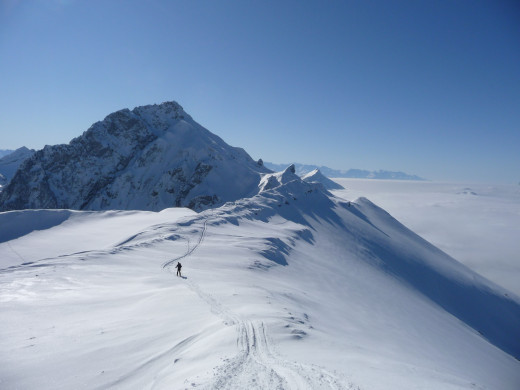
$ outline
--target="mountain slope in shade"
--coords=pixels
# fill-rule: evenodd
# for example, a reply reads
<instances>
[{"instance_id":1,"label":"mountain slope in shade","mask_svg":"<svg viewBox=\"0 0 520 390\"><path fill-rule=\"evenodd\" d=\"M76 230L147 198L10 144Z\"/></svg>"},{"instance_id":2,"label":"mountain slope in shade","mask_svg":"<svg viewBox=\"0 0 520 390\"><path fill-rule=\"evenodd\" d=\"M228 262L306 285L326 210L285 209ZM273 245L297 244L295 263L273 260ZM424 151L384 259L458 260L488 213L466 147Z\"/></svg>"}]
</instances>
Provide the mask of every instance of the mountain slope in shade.
<instances>
[{"instance_id":1,"label":"mountain slope in shade","mask_svg":"<svg viewBox=\"0 0 520 390\"><path fill-rule=\"evenodd\" d=\"M102 121L95 124L81 136L72 140L68 145L47 146L23 163L9 184L0 195L0 206L2 210L45 208L62 208L82 210L129 209L148 210L160 210L164 208L184 206L196 210L200 210L254 194L257 190L261 175L271 171L254 161L243 149L232 147L197 123L176 102L168 102L160 105L138 107L131 111L127 109L110 114Z\"/></svg>"},{"instance_id":2,"label":"mountain slope in shade","mask_svg":"<svg viewBox=\"0 0 520 390\"><path fill-rule=\"evenodd\" d=\"M0 185L5 185L11 180L19 166L27 159L31 157L35 152L34 150L22 147L0 158Z\"/></svg>"}]
</instances>

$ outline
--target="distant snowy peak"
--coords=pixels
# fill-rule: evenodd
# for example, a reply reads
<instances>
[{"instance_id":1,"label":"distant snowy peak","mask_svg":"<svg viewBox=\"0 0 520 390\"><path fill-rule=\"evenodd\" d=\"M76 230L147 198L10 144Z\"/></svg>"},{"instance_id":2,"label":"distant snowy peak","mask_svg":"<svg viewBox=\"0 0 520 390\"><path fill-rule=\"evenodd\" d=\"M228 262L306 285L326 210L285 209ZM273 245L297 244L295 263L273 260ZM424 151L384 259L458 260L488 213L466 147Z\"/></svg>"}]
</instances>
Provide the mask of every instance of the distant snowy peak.
<instances>
[{"instance_id":1,"label":"distant snowy peak","mask_svg":"<svg viewBox=\"0 0 520 390\"><path fill-rule=\"evenodd\" d=\"M155 210L180 206L200 210L257 193L261 175L271 171L253 160L243 149L232 147L193 120L176 101L139 107L132 110L125 109L112 113L66 145L47 146L24 162L9 184L0 195L0 210L43 208L60 208L86 210L128 209Z\"/></svg>"},{"instance_id":2,"label":"distant snowy peak","mask_svg":"<svg viewBox=\"0 0 520 390\"><path fill-rule=\"evenodd\" d=\"M344 187L330 179L326 177L321 173L319 169L316 169L303 176L303 180L310 183L321 183L326 189L331 190L344 189Z\"/></svg>"},{"instance_id":3,"label":"distant snowy peak","mask_svg":"<svg viewBox=\"0 0 520 390\"><path fill-rule=\"evenodd\" d=\"M0 159L0 185L4 186L11 180L19 166L28 158L30 158L35 152L34 150L22 147L18 149L9 153Z\"/></svg>"}]
</instances>

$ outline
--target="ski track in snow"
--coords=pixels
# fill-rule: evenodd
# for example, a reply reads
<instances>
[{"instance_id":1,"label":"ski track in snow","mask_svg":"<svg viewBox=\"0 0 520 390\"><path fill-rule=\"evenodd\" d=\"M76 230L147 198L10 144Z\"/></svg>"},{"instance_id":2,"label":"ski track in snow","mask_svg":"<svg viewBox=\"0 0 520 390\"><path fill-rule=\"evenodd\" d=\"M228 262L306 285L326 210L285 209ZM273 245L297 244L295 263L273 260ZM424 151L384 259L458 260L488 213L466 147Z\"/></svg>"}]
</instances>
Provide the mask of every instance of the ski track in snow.
<instances>
[{"instance_id":1,"label":"ski track in snow","mask_svg":"<svg viewBox=\"0 0 520 390\"><path fill-rule=\"evenodd\" d=\"M272 344L266 332L266 327L263 321L251 321L241 320L237 325L237 342L239 349L237 356L229 360L223 365L216 368L216 378L214 382L205 388L210 389L240 389L244 388L255 389L275 389L279 390L294 389L354 389L353 385L345 385L342 380L319 367L286 361L277 356L272 350Z\"/></svg>"},{"instance_id":2,"label":"ski track in snow","mask_svg":"<svg viewBox=\"0 0 520 390\"><path fill-rule=\"evenodd\" d=\"M193 253L202 242L204 238L207 228L207 223L209 219L210 218L206 218L204 221L203 228L198 240L194 247L190 249L190 242L188 238L187 240L188 244L188 248L187 252L183 255L173 259L166 262L161 267L166 268L172 265L173 263L189 256ZM170 270L170 268L167 269Z\"/></svg>"},{"instance_id":3,"label":"ski track in snow","mask_svg":"<svg viewBox=\"0 0 520 390\"><path fill-rule=\"evenodd\" d=\"M267 333L267 328L264 322L260 320L250 320L244 319L228 310L212 296L201 289L199 285L191 280L186 279L188 287L207 303L214 314L222 319L226 326L235 326L237 331L237 347L239 351L235 358L225 359L225 363L215 368L213 383L196 385L192 382L192 387L199 387L210 390L237 389L251 389L302 390L306 389L361 390L359 388L338 375L331 374L322 368L317 366L288 361L280 357L273 351L274 345ZM202 244L207 230L208 217L204 221L197 243L190 249L188 239L188 249L186 253L163 264L163 268L171 272L171 267L175 262L188 257Z\"/></svg>"}]
</instances>

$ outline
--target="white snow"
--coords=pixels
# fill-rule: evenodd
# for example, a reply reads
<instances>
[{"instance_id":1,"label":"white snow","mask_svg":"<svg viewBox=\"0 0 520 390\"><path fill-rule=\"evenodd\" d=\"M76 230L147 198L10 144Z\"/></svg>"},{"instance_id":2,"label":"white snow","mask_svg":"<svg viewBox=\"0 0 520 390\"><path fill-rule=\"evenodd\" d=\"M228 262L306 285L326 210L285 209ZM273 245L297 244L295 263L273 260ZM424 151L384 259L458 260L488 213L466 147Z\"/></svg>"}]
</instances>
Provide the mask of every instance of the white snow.
<instances>
[{"instance_id":1,"label":"white snow","mask_svg":"<svg viewBox=\"0 0 520 390\"><path fill-rule=\"evenodd\" d=\"M102 250L116 246L133 234L147 228L153 229L153 225L175 220L181 216L196 215L193 211L183 208L164 209L160 212L121 211L85 212L69 210L29 210L0 213L0 241L1 267L16 265L25 262L32 262L42 259L44 254L48 257L54 257L65 256L84 251Z\"/></svg>"},{"instance_id":2,"label":"white snow","mask_svg":"<svg viewBox=\"0 0 520 390\"><path fill-rule=\"evenodd\" d=\"M0 389L90 389L97 388L144 389L517 389L520 382L520 362L508 353L519 354L520 299L481 277L421 239L368 200L351 196L356 191L345 183L347 201L330 197L317 186L304 183L286 173L272 176L271 185L252 198L240 200L199 214L187 209L167 209L161 212L74 212L66 210L29 211L0 213L0 310L3 330L0 339ZM182 262L184 278L175 277L174 264ZM443 293L457 291L455 298ZM437 283L432 289L427 280ZM15 233L8 226L18 226Z\"/></svg>"},{"instance_id":3,"label":"white snow","mask_svg":"<svg viewBox=\"0 0 520 390\"><path fill-rule=\"evenodd\" d=\"M303 176L302 177L302 181L303 180L310 183L321 183L325 188L329 190L333 190L344 189L342 186L327 177L324 176L319 170L320 169L316 169L312 171Z\"/></svg>"}]
</instances>

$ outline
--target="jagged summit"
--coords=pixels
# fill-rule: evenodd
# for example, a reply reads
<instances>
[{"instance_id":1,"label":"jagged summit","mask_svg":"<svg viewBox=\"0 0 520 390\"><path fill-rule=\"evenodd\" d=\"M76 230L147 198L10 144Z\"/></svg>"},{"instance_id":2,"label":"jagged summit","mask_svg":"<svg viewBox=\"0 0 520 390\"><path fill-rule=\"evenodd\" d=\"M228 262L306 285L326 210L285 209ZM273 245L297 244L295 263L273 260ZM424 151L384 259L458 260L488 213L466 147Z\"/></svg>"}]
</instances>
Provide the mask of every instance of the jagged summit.
<instances>
[{"instance_id":1,"label":"jagged summit","mask_svg":"<svg viewBox=\"0 0 520 390\"><path fill-rule=\"evenodd\" d=\"M294 180L301 180L299 176L295 174L295 169L294 165L290 165L283 171L265 175L262 178L259 185L260 191L264 191L272 189L284 184L288 183Z\"/></svg>"},{"instance_id":2,"label":"jagged summit","mask_svg":"<svg viewBox=\"0 0 520 390\"><path fill-rule=\"evenodd\" d=\"M160 104L120 110L109 115L66 145L46 146L24 162L9 184L0 195L0 210L43 208L58 208L88 210L125 209L154 210L181 206L200 210L255 194L262 174L271 172L253 160L243 149L232 147L196 122L175 101Z\"/></svg>"}]
</instances>

